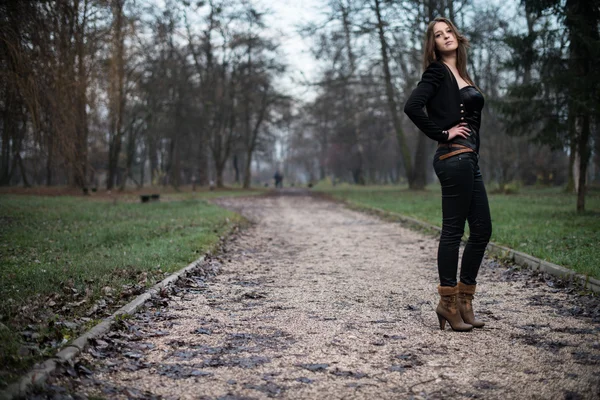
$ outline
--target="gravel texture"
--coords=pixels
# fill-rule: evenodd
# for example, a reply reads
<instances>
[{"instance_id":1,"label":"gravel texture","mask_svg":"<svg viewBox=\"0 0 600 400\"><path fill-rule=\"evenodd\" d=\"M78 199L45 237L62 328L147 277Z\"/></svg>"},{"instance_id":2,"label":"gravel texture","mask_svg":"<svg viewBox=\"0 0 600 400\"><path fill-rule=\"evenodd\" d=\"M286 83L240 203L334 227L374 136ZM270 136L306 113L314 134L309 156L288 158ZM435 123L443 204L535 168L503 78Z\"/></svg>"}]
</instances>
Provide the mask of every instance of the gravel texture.
<instances>
[{"instance_id":1,"label":"gravel texture","mask_svg":"<svg viewBox=\"0 0 600 400\"><path fill-rule=\"evenodd\" d=\"M77 363L66 366L37 397L76 397L198 399L422 399L595 399L600 397L600 300L552 278L484 259L474 306L477 314L486 322L486 328L466 333L440 330L434 310L437 303L435 259L438 239L307 195L220 199L218 204L240 212L256 224L233 237L197 276L185 278L150 301L136 315L119 321L105 337L94 341Z\"/></svg>"}]
</instances>

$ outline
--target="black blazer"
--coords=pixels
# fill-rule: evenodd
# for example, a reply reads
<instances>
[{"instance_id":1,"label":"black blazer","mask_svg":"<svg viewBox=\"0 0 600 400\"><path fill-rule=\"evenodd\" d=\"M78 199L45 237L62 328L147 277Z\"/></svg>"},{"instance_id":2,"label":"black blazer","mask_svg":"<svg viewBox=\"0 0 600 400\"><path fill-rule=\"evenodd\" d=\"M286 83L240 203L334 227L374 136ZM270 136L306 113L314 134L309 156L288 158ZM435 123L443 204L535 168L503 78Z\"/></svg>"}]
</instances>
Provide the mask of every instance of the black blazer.
<instances>
[{"instance_id":1,"label":"black blazer","mask_svg":"<svg viewBox=\"0 0 600 400\"><path fill-rule=\"evenodd\" d=\"M439 61L433 61L423 73L421 80L411 94L404 107L404 111L417 127L429 137L439 142L447 142L448 136L441 131L447 130L464 120L464 110L457 82L449 69ZM422 110L425 106L427 110L427 114Z\"/></svg>"}]
</instances>

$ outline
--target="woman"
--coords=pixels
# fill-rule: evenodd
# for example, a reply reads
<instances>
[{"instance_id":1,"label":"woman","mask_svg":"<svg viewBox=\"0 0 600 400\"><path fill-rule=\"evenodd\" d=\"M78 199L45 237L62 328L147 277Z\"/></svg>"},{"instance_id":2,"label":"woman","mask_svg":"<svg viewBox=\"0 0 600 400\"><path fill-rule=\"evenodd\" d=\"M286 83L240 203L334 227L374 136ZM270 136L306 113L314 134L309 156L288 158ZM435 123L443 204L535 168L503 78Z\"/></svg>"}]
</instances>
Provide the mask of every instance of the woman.
<instances>
[{"instance_id":1,"label":"woman","mask_svg":"<svg viewBox=\"0 0 600 400\"><path fill-rule=\"evenodd\" d=\"M484 98L466 71L468 41L457 30L449 19L437 18L428 25L424 49L424 72L421 80L408 99L404 111L420 130L439 143L433 161L433 165L442 187L442 201L443 223L437 258L440 283L437 290L441 298L436 310L442 331L447 320L454 331L470 331L473 327L480 328L485 324L474 317L472 302L476 287L476 279L483 256L491 235L491 220L487 196L478 163L480 138L479 131ZM457 282L457 274L460 242L464 232L465 221L469 222L470 234L462 259L459 282ZM427 107L427 115L422 109Z\"/></svg>"}]
</instances>

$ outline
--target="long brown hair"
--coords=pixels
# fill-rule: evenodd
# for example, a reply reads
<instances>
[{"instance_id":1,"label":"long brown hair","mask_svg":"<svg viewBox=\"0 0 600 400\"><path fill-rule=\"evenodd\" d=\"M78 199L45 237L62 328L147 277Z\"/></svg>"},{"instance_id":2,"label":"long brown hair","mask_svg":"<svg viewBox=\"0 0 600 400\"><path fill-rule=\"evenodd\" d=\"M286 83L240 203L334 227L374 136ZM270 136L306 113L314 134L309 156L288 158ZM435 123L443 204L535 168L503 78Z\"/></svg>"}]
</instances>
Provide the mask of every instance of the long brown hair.
<instances>
[{"instance_id":1,"label":"long brown hair","mask_svg":"<svg viewBox=\"0 0 600 400\"><path fill-rule=\"evenodd\" d=\"M449 19L442 17L438 17L429 23L426 32L423 60L423 69L425 70L434 61L441 61L441 56L436 48L434 29L435 24L442 21L448 25L456 38L458 42L456 65L458 71L460 75L465 81L471 85L475 85L467 72L467 50L470 45L468 39L459 33L456 27Z\"/></svg>"}]
</instances>

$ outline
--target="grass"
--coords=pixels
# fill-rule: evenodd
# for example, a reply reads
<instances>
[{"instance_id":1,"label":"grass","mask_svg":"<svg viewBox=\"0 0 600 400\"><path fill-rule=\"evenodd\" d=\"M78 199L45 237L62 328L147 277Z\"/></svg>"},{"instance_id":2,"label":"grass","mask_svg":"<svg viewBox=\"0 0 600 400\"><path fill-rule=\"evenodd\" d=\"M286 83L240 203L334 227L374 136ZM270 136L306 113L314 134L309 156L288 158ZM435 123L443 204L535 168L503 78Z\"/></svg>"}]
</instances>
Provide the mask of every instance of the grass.
<instances>
[{"instance_id":1,"label":"grass","mask_svg":"<svg viewBox=\"0 0 600 400\"><path fill-rule=\"evenodd\" d=\"M493 223L492 241L499 244L569 268L583 275L600 278L600 198L600 191L596 189L589 192L586 198L586 212L580 215L576 211L576 195L564 193L563 188L522 188L516 195L489 194L489 199ZM381 209L415 218L441 227L441 193L439 185L432 185L423 191L410 191L406 187L392 186L361 186L343 184L335 186L322 182L316 186L315 190L326 193L338 199L348 200L363 206Z\"/></svg>"},{"instance_id":2,"label":"grass","mask_svg":"<svg viewBox=\"0 0 600 400\"><path fill-rule=\"evenodd\" d=\"M204 199L209 197L247 195L248 191L204 192L161 194L161 202L141 204L135 195L126 195L111 200L101 196L82 197L9 195L0 195L0 366L0 388L24 371L43 356L51 354L60 346L113 311L121 304L171 273L184 267L210 250L218 243L220 237L242 221L238 215L208 203Z\"/></svg>"}]
</instances>

